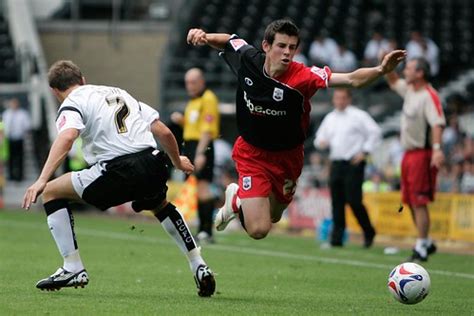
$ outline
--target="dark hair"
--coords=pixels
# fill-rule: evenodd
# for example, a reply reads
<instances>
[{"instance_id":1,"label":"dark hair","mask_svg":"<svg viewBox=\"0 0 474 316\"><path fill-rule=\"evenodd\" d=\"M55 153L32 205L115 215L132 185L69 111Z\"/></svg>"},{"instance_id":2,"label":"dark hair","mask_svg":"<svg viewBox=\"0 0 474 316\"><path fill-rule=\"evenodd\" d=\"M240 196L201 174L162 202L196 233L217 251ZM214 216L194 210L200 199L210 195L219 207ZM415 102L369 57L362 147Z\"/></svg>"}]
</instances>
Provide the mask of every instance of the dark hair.
<instances>
[{"instance_id":1,"label":"dark hair","mask_svg":"<svg viewBox=\"0 0 474 316\"><path fill-rule=\"evenodd\" d=\"M71 87L75 85L80 85L83 83L82 78L83 77L80 68L71 61L67 60L61 60L54 63L50 68L48 72L48 80L50 88L55 88L61 91L64 91Z\"/></svg>"},{"instance_id":2,"label":"dark hair","mask_svg":"<svg viewBox=\"0 0 474 316\"><path fill-rule=\"evenodd\" d=\"M425 58L421 57L417 57L412 59L410 59L416 61L416 70L418 71L422 71L423 73L423 78L427 81L429 81L431 73L430 72L430 66L428 62Z\"/></svg>"},{"instance_id":3,"label":"dark hair","mask_svg":"<svg viewBox=\"0 0 474 316\"><path fill-rule=\"evenodd\" d=\"M266 27L264 35L264 40L268 42L269 44L273 44L275 37L275 33L285 34L289 36L296 36L298 39L298 45L299 43L299 29L291 20L287 19L279 19L281 20L276 20L272 22Z\"/></svg>"}]
</instances>

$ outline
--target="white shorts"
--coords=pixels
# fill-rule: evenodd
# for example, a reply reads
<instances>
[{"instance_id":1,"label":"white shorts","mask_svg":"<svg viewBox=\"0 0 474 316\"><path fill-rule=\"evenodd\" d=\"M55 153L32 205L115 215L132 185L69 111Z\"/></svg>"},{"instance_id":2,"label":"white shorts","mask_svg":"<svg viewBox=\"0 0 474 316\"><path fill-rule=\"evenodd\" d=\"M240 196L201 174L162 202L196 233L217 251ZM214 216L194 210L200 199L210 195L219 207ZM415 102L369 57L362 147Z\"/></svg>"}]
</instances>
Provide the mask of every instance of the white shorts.
<instances>
[{"instance_id":1,"label":"white shorts","mask_svg":"<svg viewBox=\"0 0 474 316\"><path fill-rule=\"evenodd\" d=\"M106 163L96 163L89 168L78 171L71 172L71 179L73 187L75 191L79 196L79 197L83 198L83 193L86 188L93 182L100 177L105 169Z\"/></svg>"}]
</instances>

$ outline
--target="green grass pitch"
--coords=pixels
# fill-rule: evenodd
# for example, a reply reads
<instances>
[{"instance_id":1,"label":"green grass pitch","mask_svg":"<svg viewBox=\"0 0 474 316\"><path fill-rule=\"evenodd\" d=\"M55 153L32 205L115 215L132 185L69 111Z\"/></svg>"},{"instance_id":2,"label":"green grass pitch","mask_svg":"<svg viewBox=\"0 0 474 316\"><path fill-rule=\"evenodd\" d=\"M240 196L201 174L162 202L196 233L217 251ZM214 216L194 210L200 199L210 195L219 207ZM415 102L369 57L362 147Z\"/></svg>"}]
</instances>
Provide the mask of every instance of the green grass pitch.
<instances>
[{"instance_id":1,"label":"green grass pitch","mask_svg":"<svg viewBox=\"0 0 474 316\"><path fill-rule=\"evenodd\" d=\"M392 256L383 255L383 248L377 247L366 250L355 244L342 249L321 250L316 242L310 238L271 234L264 240L256 241L239 232L217 235L218 244L203 247L203 256L216 274L217 292L212 298L197 297L194 281L185 258L156 221L137 219L121 219L110 216L76 214L76 232L82 259L89 273L91 283L83 289L66 288L56 292L43 292L35 288L36 281L54 272L63 263L49 232L43 212L4 210L0 212L0 315L457 315L474 315L474 256L438 253L423 265L430 273L432 284L430 295L420 304L410 306L398 303L391 296L386 287L389 271L409 255L408 249Z\"/></svg>"}]
</instances>

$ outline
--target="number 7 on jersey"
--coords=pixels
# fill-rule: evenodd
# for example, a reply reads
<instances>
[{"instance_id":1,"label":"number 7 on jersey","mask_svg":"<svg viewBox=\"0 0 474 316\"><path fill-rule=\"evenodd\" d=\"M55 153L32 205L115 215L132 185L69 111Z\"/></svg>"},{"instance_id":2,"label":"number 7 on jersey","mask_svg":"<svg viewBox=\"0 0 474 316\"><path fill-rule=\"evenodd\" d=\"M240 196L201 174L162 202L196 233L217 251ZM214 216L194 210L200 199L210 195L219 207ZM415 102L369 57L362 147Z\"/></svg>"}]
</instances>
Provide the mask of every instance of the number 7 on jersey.
<instances>
[{"instance_id":1,"label":"number 7 on jersey","mask_svg":"<svg viewBox=\"0 0 474 316\"><path fill-rule=\"evenodd\" d=\"M128 130L125 124L125 120L128 116L130 113L130 111L127 105L124 100L121 96L114 95L112 96L106 97L106 100L109 106L118 106L118 108L115 113L115 119L114 119L118 134L125 133L128 131Z\"/></svg>"}]
</instances>

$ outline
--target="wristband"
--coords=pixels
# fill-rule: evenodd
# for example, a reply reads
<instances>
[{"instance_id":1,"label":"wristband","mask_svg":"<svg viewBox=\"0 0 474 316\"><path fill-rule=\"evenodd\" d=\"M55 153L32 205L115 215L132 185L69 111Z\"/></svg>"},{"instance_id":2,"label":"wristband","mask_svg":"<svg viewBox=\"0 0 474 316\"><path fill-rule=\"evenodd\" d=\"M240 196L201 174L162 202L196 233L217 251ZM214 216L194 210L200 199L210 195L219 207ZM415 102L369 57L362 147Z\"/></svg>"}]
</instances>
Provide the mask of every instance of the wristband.
<instances>
[{"instance_id":1,"label":"wristband","mask_svg":"<svg viewBox=\"0 0 474 316\"><path fill-rule=\"evenodd\" d=\"M436 150L440 150L441 149L441 145L439 143L435 143L432 145L432 149Z\"/></svg>"}]
</instances>

